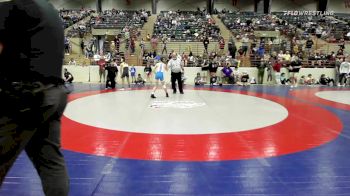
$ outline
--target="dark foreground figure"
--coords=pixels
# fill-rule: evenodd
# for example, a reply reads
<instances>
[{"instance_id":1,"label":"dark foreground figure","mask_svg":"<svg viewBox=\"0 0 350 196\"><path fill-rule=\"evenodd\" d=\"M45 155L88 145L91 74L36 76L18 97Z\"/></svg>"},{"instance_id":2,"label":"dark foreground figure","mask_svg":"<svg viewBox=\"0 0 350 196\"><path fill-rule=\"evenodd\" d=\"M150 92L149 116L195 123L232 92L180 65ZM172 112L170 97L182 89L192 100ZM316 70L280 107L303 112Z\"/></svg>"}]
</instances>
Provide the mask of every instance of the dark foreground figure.
<instances>
[{"instance_id":1,"label":"dark foreground figure","mask_svg":"<svg viewBox=\"0 0 350 196\"><path fill-rule=\"evenodd\" d=\"M40 176L44 191L46 195L55 195L64 196L69 194L69 181L64 159L60 149L60 119L67 102L67 92L64 86L64 82L61 78L62 65L64 46L64 37L62 24L57 11L45 0L0 0L0 7L0 122L0 185L2 184L7 173L20 153L25 150Z\"/></svg>"}]
</instances>

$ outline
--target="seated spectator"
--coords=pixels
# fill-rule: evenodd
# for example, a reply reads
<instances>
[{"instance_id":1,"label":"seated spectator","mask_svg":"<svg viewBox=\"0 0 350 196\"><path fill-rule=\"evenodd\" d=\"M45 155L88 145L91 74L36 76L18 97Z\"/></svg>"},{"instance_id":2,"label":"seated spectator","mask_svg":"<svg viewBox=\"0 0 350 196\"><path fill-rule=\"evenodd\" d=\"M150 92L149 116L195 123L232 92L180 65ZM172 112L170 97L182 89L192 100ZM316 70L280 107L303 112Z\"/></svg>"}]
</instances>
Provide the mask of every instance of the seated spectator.
<instances>
[{"instance_id":1,"label":"seated spectator","mask_svg":"<svg viewBox=\"0 0 350 196\"><path fill-rule=\"evenodd\" d=\"M257 84L256 80L253 76L250 80L250 84Z\"/></svg>"},{"instance_id":2,"label":"seated spectator","mask_svg":"<svg viewBox=\"0 0 350 196\"><path fill-rule=\"evenodd\" d=\"M312 85L316 84L316 80L313 78L312 74L308 74L308 75L305 79L305 84L308 85Z\"/></svg>"},{"instance_id":3,"label":"seated spectator","mask_svg":"<svg viewBox=\"0 0 350 196\"><path fill-rule=\"evenodd\" d=\"M244 87L245 86L249 84L249 76L247 72L243 72L240 78L241 78L241 83Z\"/></svg>"},{"instance_id":4,"label":"seated spectator","mask_svg":"<svg viewBox=\"0 0 350 196\"><path fill-rule=\"evenodd\" d=\"M304 85L305 83L305 77L306 76L302 75L299 80L299 84Z\"/></svg>"},{"instance_id":5,"label":"seated spectator","mask_svg":"<svg viewBox=\"0 0 350 196\"><path fill-rule=\"evenodd\" d=\"M66 67L64 70L64 81L67 83L72 83L74 79L73 75L69 72L68 71Z\"/></svg>"},{"instance_id":6,"label":"seated spectator","mask_svg":"<svg viewBox=\"0 0 350 196\"><path fill-rule=\"evenodd\" d=\"M332 79L328 77L327 78L325 74L322 74L320 77L319 83L322 85L330 85L331 82L333 86L334 84L335 86L335 82L334 79Z\"/></svg>"},{"instance_id":7,"label":"seated spectator","mask_svg":"<svg viewBox=\"0 0 350 196\"><path fill-rule=\"evenodd\" d=\"M138 76L135 81L135 84L138 85L144 85L145 84L145 80L141 77L141 74L138 74Z\"/></svg>"},{"instance_id":8,"label":"seated spectator","mask_svg":"<svg viewBox=\"0 0 350 196\"><path fill-rule=\"evenodd\" d=\"M228 83L230 84L234 84L235 81L233 76L232 75L233 71L225 62L225 64L222 70L221 71L223 75L223 80Z\"/></svg>"},{"instance_id":9,"label":"seated spectator","mask_svg":"<svg viewBox=\"0 0 350 196\"><path fill-rule=\"evenodd\" d=\"M291 83L290 79L287 79L285 75L285 73L281 73L280 80L282 85L289 85L290 81Z\"/></svg>"},{"instance_id":10,"label":"seated spectator","mask_svg":"<svg viewBox=\"0 0 350 196\"><path fill-rule=\"evenodd\" d=\"M199 74L201 73L197 73L197 75L194 80L194 84L197 86L198 85L204 85L205 83L202 79L201 75Z\"/></svg>"},{"instance_id":11,"label":"seated spectator","mask_svg":"<svg viewBox=\"0 0 350 196\"><path fill-rule=\"evenodd\" d=\"M68 64L69 65L77 65L76 61L72 58L71 58Z\"/></svg>"},{"instance_id":12,"label":"seated spectator","mask_svg":"<svg viewBox=\"0 0 350 196\"><path fill-rule=\"evenodd\" d=\"M221 87L222 83L220 81L219 77L215 76L217 75L215 74L211 76L210 79L210 85L213 86L220 85Z\"/></svg>"}]
</instances>

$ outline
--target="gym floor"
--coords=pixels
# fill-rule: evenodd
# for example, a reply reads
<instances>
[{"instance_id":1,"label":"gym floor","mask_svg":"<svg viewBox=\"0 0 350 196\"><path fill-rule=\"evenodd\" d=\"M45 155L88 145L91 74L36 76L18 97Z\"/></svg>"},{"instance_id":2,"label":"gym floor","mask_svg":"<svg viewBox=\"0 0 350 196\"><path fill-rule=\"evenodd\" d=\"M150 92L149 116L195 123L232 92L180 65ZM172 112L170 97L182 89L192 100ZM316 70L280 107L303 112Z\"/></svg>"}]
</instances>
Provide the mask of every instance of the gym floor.
<instances>
[{"instance_id":1,"label":"gym floor","mask_svg":"<svg viewBox=\"0 0 350 196\"><path fill-rule=\"evenodd\" d=\"M150 98L150 87L139 87L123 90L105 90L102 84L81 84L77 83L67 87L72 90L62 122L62 145L71 180L70 196L106 195L193 195L197 196L214 195L318 195L350 195L350 88L315 87L304 87L292 88L284 86L234 86L212 87L207 86L197 87L186 85L185 94L174 94L169 90L170 97L166 98L163 90L157 89L155 100ZM40 180L26 155L22 153L5 179L0 195L31 195L36 196L43 195Z\"/></svg>"}]
</instances>

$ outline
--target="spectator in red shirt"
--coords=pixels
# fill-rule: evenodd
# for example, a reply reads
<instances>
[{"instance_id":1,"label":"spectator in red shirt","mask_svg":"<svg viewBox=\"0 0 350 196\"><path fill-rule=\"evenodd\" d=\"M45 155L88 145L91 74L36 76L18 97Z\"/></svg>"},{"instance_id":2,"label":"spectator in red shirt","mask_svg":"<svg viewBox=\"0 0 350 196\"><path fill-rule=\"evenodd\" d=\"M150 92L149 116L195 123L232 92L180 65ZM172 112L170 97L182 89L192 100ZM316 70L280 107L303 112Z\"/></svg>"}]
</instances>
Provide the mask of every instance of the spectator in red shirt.
<instances>
[{"instance_id":1,"label":"spectator in red shirt","mask_svg":"<svg viewBox=\"0 0 350 196\"><path fill-rule=\"evenodd\" d=\"M275 80L277 84L281 84L280 77L281 73L280 75L280 71L282 66L282 61L280 60L278 60L274 63L273 68L275 75Z\"/></svg>"},{"instance_id":2,"label":"spectator in red shirt","mask_svg":"<svg viewBox=\"0 0 350 196\"><path fill-rule=\"evenodd\" d=\"M135 39L133 38L132 37L130 43L131 55L134 55L135 51Z\"/></svg>"},{"instance_id":3,"label":"spectator in red shirt","mask_svg":"<svg viewBox=\"0 0 350 196\"><path fill-rule=\"evenodd\" d=\"M99 73L100 81L98 82L102 83L100 82L105 82L105 72L106 62L102 54L101 57L101 58L97 63L99 67ZM103 81L101 80L103 77Z\"/></svg>"}]
</instances>

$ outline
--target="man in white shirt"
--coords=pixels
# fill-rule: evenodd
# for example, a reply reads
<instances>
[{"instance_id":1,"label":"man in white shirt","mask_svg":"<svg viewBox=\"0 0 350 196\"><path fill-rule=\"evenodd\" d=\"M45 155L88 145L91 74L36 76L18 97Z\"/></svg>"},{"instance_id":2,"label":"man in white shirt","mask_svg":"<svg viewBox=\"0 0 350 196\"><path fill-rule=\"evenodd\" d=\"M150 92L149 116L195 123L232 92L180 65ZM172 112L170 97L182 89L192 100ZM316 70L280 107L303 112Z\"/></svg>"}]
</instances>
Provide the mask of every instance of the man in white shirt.
<instances>
[{"instance_id":1,"label":"man in white shirt","mask_svg":"<svg viewBox=\"0 0 350 196\"><path fill-rule=\"evenodd\" d=\"M170 68L171 72L171 78L173 93L175 94L177 91L175 84L176 80L177 81L180 94L184 94L183 89L183 87L181 79L181 72L185 71L184 70L182 62L182 60L181 56L176 54L177 53L173 53L172 55L172 59L170 59L168 63L168 67Z\"/></svg>"},{"instance_id":2,"label":"man in white shirt","mask_svg":"<svg viewBox=\"0 0 350 196\"><path fill-rule=\"evenodd\" d=\"M344 86L344 84L346 81L346 76L350 74L350 64L348 60L349 60L349 56L347 60L346 60L340 64L339 73L340 73L339 80L340 86Z\"/></svg>"}]
</instances>

